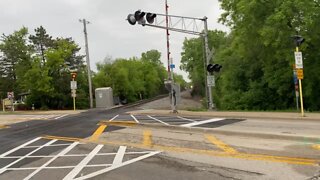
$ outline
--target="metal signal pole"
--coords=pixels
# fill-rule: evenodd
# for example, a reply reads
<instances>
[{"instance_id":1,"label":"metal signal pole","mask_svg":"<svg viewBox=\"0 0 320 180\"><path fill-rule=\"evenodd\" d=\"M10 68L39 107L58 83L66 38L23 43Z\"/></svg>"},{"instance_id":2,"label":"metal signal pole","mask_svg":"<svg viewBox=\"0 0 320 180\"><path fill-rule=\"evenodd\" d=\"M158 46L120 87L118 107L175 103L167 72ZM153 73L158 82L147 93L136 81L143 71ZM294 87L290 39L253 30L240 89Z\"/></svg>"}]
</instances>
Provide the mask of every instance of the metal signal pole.
<instances>
[{"instance_id":1,"label":"metal signal pole","mask_svg":"<svg viewBox=\"0 0 320 180\"><path fill-rule=\"evenodd\" d=\"M166 30L167 48L167 52L168 70L168 79L171 80L171 88L170 92L171 96L171 107L172 113L177 113L176 107L176 103L174 95L175 95L174 90L174 83L173 72L173 68L170 67L174 60L170 59L170 42L169 35L170 37L169 29L169 25L168 10L169 6L168 5L167 0L165 0L165 6L166 24Z\"/></svg>"},{"instance_id":2,"label":"metal signal pole","mask_svg":"<svg viewBox=\"0 0 320 180\"><path fill-rule=\"evenodd\" d=\"M170 72L172 72L172 68L170 71L170 62L169 39L169 31L173 31L183 33L194 35L198 35L204 38L204 44L205 56L204 65L204 71L210 63L210 61L213 57L214 53L213 48L211 52L209 48L207 17L201 18L189 17L173 15L168 15L168 9L167 0L165 0L166 6L166 13L164 14L149 13L149 21L146 17L148 24L144 18L145 12L139 10L134 13L138 15L136 18L134 14L129 14L127 18L128 24L134 25L137 23L143 26L147 26L156 28L165 29L167 34L168 68L168 80L171 80ZM211 86L213 86L214 82L213 76L208 76L211 74L207 72L207 76L205 80L206 88L208 97L208 109L210 110L214 108L214 106ZM204 30L199 30L203 22ZM173 86L173 77L170 82L172 88ZM173 112L176 112L175 107L176 106L172 106ZM154 21L150 19L150 15L153 15ZM171 89L172 94L174 93L174 89ZM209 84L208 82L209 80L213 83ZM218 65L220 66L218 72L222 66ZM201 24L198 24L199 21ZM174 100L174 98L171 99Z\"/></svg>"},{"instance_id":3,"label":"metal signal pole","mask_svg":"<svg viewBox=\"0 0 320 180\"><path fill-rule=\"evenodd\" d=\"M210 53L208 38L208 32L207 17L205 17L203 18L204 24L204 36L205 50L206 54L205 52L206 60L206 65L209 65L210 63L210 58L211 60ZM208 83L206 83L207 87L205 87L209 90L207 91L208 93L208 98L209 102L208 107L209 110L212 110L214 106L213 103L212 89L211 86L208 85ZM207 70L207 76L211 75L210 74Z\"/></svg>"},{"instance_id":4,"label":"metal signal pole","mask_svg":"<svg viewBox=\"0 0 320 180\"><path fill-rule=\"evenodd\" d=\"M87 32L86 25L90 23L91 22L84 20L86 19L80 20L82 19L78 20L82 23L83 23L84 29L85 41L86 55L86 59L88 75L89 91L90 104L90 108L93 108L93 101L92 90L91 73L90 65L89 52L88 43Z\"/></svg>"}]
</instances>

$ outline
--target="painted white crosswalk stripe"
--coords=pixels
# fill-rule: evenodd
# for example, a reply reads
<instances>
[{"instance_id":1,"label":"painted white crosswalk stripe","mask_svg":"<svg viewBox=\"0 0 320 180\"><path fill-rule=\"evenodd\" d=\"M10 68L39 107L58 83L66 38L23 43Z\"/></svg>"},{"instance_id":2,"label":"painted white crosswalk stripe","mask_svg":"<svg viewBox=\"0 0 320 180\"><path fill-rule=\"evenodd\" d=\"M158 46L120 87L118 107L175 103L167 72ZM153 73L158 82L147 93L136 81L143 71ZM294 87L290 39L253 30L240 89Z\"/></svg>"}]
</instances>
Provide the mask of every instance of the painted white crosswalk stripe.
<instances>
[{"instance_id":1,"label":"painted white crosswalk stripe","mask_svg":"<svg viewBox=\"0 0 320 180\"><path fill-rule=\"evenodd\" d=\"M162 121L158 119L148 115L148 117L154 120L166 125L169 126L169 124Z\"/></svg>"},{"instance_id":2,"label":"painted white crosswalk stripe","mask_svg":"<svg viewBox=\"0 0 320 180\"><path fill-rule=\"evenodd\" d=\"M223 118L213 118L215 119L211 119L200 121L198 121L186 124L180 125L183 127L191 127L203 124L211 123L214 122L226 120Z\"/></svg>"},{"instance_id":3,"label":"painted white crosswalk stripe","mask_svg":"<svg viewBox=\"0 0 320 180\"><path fill-rule=\"evenodd\" d=\"M134 120L135 121L138 123L140 123L134 115L130 115Z\"/></svg>"}]
</instances>

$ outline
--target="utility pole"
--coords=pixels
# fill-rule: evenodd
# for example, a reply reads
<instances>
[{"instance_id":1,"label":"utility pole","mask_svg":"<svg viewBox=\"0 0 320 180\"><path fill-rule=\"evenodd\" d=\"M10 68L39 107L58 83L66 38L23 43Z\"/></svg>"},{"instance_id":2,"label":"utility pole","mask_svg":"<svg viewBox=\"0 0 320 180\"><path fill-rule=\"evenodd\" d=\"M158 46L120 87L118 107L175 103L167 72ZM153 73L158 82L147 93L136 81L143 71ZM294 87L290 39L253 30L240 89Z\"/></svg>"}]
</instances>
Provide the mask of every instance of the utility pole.
<instances>
[{"instance_id":1,"label":"utility pole","mask_svg":"<svg viewBox=\"0 0 320 180\"><path fill-rule=\"evenodd\" d=\"M83 23L84 29L85 42L86 54L86 59L88 75L89 91L90 104L90 108L93 108L93 101L92 90L91 73L90 65L89 52L88 43L87 32L86 25L90 23L91 22L84 20L86 19L80 20L82 19L78 20L82 23Z\"/></svg>"},{"instance_id":2,"label":"utility pole","mask_svg":"<svg viewBox=\"0 0 320 180\"><path fill-rule=\"evenodd\" d=\"M207 17L205 17L203 18L204 24L204 33L205 49L206 63L207 67L210 63L210 59L211 59L210 55L210 51L208 41L208 32ZM211 86L208 85L208 83L206 83L207 87L205 87L209 90L207 91L208 93L208 101L209 99L208 104L209 102L208 107L209 105L208 109L211 110L212 110L214 106L213 105L212 89ZM210 76L210 74L211 73L207 72L207 76Z\"/></svg>"}]
</instances>

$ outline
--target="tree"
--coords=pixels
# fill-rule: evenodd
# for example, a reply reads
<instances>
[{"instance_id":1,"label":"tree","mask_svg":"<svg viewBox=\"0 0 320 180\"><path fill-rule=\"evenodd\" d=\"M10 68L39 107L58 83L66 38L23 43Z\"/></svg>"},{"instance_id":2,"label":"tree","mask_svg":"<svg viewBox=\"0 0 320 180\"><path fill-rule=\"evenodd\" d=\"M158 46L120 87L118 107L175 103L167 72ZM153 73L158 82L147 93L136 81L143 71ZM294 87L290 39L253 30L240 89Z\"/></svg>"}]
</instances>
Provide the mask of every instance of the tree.
<instances>
[{"instance_id":1,"label":"tree","mask_svg":"<svg viewBox=\"0 0 320 180\"><path fill-rule=\"evenodd\" d=\"M206 63L204 59L204 44L203 39L199 37L200 38L185 39L183 45L183 50L181 54L181 64L180 69L187 71L189 73L189 77L192 82L193 86L193 90L192 94L198 94L204 96L205 92L206 67ZM209 31L208 35L209 39L209 45L210 47L214 46L215 52L219 51L224 45L226 42L226 33L225 33L221 31Z\"/></svg>"},{"instance_id":2,"label":"tree","mask_svg":"<svg viewBox=\"0 0 320 180\"><path fill-rule=\"evenodd\" d=\"M70 94L70 70L77 70L78 93L77 104L81 104L79 108L83 108L87 107L87 92L83 89L87 88L87 82L84 74L86 73L82 55L78 55L80 48L71 38L57 38L52 41L53 47L47 47L43 52L43 56L34 56L33 65L32 67L25 76L26 77L25 86L30 90L31 94L28 100L28 104L33 104L37 107L56 109L63 109L72 106L72 100ZM46 57L46 62L44 65L43 62L42 57ZM38 81L34 78L38 78L41 77Z\"/></svg>"},{"instance_id":3,"label":"tree","mask_svg":"<svg viewBox=\"0 0 320 180\"><path fill-rule=\"evenodd\" d=\"M162 63L160 59L161 57L161 53L159 51L155 50L150 50L141 54L141 60L143 61L147 61L153 63L157 65L162 65Z\"/></svg>"},{"instance_id":4,"label":"tree","mask_svg":"<svg viewBox=\"0 0 320 180\"><path fill-rule=\"evenodd\" d=\"M305 63L305 79L304 83L305 101L306 107L310 110L314 110L319 109L320 105L318 97L320 86L315 84L319 79L313 75L319 73L320 66L317 62L318 57L318 52L314 49L319 43L319 34L315 33L319 27L319 13L320 7L318 1L298 0L253 1L247 0L234 1L228 0L220 0L222 9L226 12L221 16L220 21L229 26L232 30L229 36L230 40L227 48L217 53L218 55L217 60L224 64L223 71L217 83L215 98L219 100L219 107L225 109L286 109L294 106L294 98L292 78L293 53L294 49L293 41L290 37L298 33L306 38L307 42L301 48L306 58Z\"/></svg>"},{"instance_id":5,"label":"tree","mask_svg":"<svg viewBox=\"0 0 320 180\"><path fill-rule=\"evenodd\" d=\"M108 60L97 64L98 72L94 75L93 82L95 87L112 87L115 96L119 96L122 100L126 99L129 102L133 102L142 98L149 98L154 96L165 92L164 81L165 76L166 78L166 73L165 69L160 60L161 54L157 50L152 50L142 54L141 59L136 58L124 59Z\"/></svg>"},{"instance_id":6,"label":"tree","mask_svg":"<svg viewBox=\"0 0 320 180\"><path fill-rule=\"evenodd\" d=\"M13 91L17 94L23 91L23 87L20 86L20 82L23 81L23 77L26 72L31 66L31 56L32 50L27 43L28 28L24 27L19 30L14 32L13 34L7 35L2 34L0 46L0 52L3 54L0 58L0 91L2 91L2 97L7 95L4 94L9 91Z\"/></svg>"},{"instance_id":7,"label":"tree","mask_svg":"<svg viewBox=\"0 0 320 180\"><path fill-rule=\"evenodd\" d=\"M30 35L29 38L33 45L36 51L41 57L43 62L41 63L45 64L46 60L45 55L45 50L53 46L54 44L54 40L52 40L52 37L48 35L46 31L42 26L39 27L35 29L36 34L34 35Z\"/></svg>"}]
</instances>

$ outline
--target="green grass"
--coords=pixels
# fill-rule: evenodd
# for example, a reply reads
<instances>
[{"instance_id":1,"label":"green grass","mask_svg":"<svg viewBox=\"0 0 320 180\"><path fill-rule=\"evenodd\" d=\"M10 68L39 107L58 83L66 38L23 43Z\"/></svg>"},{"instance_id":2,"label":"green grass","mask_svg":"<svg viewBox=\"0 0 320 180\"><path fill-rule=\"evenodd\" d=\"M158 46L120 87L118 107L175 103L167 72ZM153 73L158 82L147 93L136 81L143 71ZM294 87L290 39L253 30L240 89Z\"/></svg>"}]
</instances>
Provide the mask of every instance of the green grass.
<instances>
[{"instance_id":1,"label":"green grass","mask_svg":"<svg viewBox=\"0 0 320 180\"><path fill-rule=\"evenodd\" d=\"M192 107L185 109L188 111L201 112L207 111L207 109L203 107Z\"/></svg>"}]
</instances>

